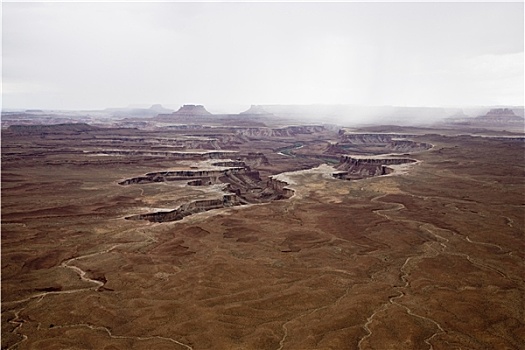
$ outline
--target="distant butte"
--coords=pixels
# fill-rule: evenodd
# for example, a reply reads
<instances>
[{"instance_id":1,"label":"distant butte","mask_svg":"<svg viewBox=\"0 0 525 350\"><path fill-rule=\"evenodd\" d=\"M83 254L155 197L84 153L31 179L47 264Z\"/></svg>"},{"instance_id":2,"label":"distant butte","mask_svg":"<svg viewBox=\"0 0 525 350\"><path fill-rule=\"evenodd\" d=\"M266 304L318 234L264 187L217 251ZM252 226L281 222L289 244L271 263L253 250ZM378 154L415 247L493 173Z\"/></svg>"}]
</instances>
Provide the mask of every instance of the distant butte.
<instances>
[{"instance_id":1,"label":"distant butte","mask_svg":"<svg viewBox=\"0 0 525 350\"><path fill-rule=\"evenodd\" d=\"M476 117L475 119L480 122L498 123L519 122L523 122L524 118L516 115L512 109L506 108L499 108L497 109L492 109L483 116Z\"/></svg>"},{"instance_id":2,"label":"distant butte","mask_svg":"<svg viewBox=\"0 0 525 350\"><path fill-rule=\"evenodd\" d=\"M508 127L520 129L524 126L525 120L522 116L516 114L513 109L507 108L495 108L490 110L484 115L473 118L468 116L461 112L458 113L444 120L446 124L458 126L459 125L473 127L496 127L500 128L503 127L508 128Z\"/></svg>"},{"instance_id":3,"label":"distant butte","mask_svg":"<svg viewBox=\"0 0 525 350\"><path fill-rule=\"evenodd\" d=\"M265 110L262 106L256 105L251 105L251 107L247 110L243 112L242 112L239 114L246 115L273 115L273 114Z\"/></svg>"},{"instance_id":4,"label":"distant butte","mask_svg":"<svg viewBox=\"0 0 525 350\"><path fill-rule=\"evenodd\" d=\"M160 104L154 104L148 109L151 111L157 112L160 113L167 113L172 112L172 110L165 108Z\"/></svg>"},{"instance_id":5,"label":"distant butte","mask_svg":"<svg viewBox=\"0 0 525 350\"><path fill-rule=\"evenodd\" d=\"M184 105L177 111L170 114L160 114L154 119L161 122L184 124L235 126L265 127L265 124L257 118L248 118L254 115L250 113L246 114L213 114L207 111L203 105ZM269 113L260 113L255 116L273 117L273 115Z\"/></svg>"},{"instance_id":6,"label":"distant butte","mask_svg":"<svg viewBox=\"0 0 525 350\"><path fill-rule=\"evenodd\" d=\"M174 113L173 114L173 115L186 116L202 116L207 115L205 116L212 115L212 114L205 109L203 105L183 105L179 110Z\"/></svg>"}]
</instances>

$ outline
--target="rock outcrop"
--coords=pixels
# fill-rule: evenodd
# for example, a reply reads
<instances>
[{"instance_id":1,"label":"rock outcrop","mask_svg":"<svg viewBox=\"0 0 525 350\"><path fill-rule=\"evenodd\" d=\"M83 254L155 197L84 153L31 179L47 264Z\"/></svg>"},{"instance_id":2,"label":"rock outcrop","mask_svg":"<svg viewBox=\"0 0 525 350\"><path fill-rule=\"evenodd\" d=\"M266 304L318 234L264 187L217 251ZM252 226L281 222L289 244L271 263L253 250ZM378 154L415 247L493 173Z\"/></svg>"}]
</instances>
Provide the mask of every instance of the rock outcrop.
<instances>
[{"instance_id":1,"label":"rock outcrop","mask_svg":"<svg viewBox=\"0 0 525 350\"><path fill-rule=\"evenodd\" d=\"M215 116L209 112L201 105L184 105L175 112L170 114L158 114L154 119L158 121L167 122L171 122L183 124L196 124L205 123L209 120L213 121Z\"/></svg>"},{"instance_id":2,"label":"rock outcrop","mask_svg":"<svg viewBox=\"0 0 525 350\"><path fill-rule=\"evenodd\" d=\"M264 166L270 165L270 163L267 157L262 153L259 153L251 152L246 155L238 155L237 160L241 161L247 165L251 167Z\"/></svg>"},{"instance_id":3,"label":"rock outcrop","mask_svg":"<svg viewBox=\"0 0 525 350\"><path fill-rule=\"evenodd\" d=\"M154 104L148 109L151 111L158 114L161 113L168 113L172 111L172 110L165 108L160 104Z\"/></svg>"},{"instance_id":4,"label":"rock outcrop","mask_svg":"<svg viewBox=\"0 0 525 350\"><path fill-rule=\"evenodd\" d=\"M501 125L517 123L524 123L524 118L516 115L512 109L506 108L499 108L497 109L492 109L483 116L476 117L474 120L475 123L490 124L501 124Z\"/></svg>"},{"instance_id":5,"label":"rock outcrop","mask_svg":"<svg viewBox=\"0 0 525 350\"><path fill-rule=\"evenodd\" d=\"M375 144L380 143L382 144L390 142L392 139L392 137L402 138L408 135L387 134L379 133L346 133L345 134L343 130L339 132L339 136L340 142L344 143L357 144Z\"/></svg>"},{"instance_id":6,"label":"rock outcrop","mask_svg":"<svg viewBox=\"0 0 525 350\"><path fill-rule=\"evenodd\" d=\"M240 172L246 173L246 167L232 167L222 170L191 170L169 171L148 173L144 176L129 179L119 182L120 185L142 184L147 183L152 183L176 181L181 181L199 179L207 179L206 183L219 183L218 178L231 175ZM217 179L212 181L211 179Z\"/></svg>"},{"instance_id":7,"label":"rock outcrop","mask_svg":"<svg viewBox=\"0 0 525 350\"><path fill-rule=\"evenodd\" d=\"M260 115L270 116L274 116L273 114L265 110L262 106L256 105L251 105L251 107L247 110L243 112L239 113L242 115L255 115L262 116Z\"/></svg>"},{"instance_id":8,"label":"rock outcrop","mask_svg":"<svg viewBox=\"0 0 525 350\"><path fill-rule=\"evenodd\" d=\"M193 214L210 210L235 206L241 204L238 200L237 196L232 194L226 194L220 199L215 199L199 200L184 204L175 210L163 212L164 211L152 213L143 214L127 217L127 219L134 220L147 220L153 222L164 222L181 220L185 217Z\"/></svg>"},{"instance_id":9,"label":"rock outcrop","mask_svg":"<svg viewBox=\"0 0 525 350\"><path fill-rule=\"evenodd\" d=\"M342 156L339 164L335 168L341 171L333 174L334 177L347 180L353 180L376 176L386 175L392 173L393 169L388 166L417 162L413 159L405 158L364 158L352 156Z\"/></svg>"},{"instance_id":10,"label":"rock outcrop","mask_svg":"<svg viewBox=\"0 0 525 350\"><path fill-rule=\"evenodd\" d=\"M208 116L213 115L205 109L203 105L183 105L180 109L173 113L172 115L177 116Z\"/></svg>"},{"instance_id":11,"label":"rock outcrop","mask_svg":"<svg viewBox=\"0 0 525 350\"><path fill-rule=\"evenodd\" d=\"M516 110L519 114L523 114L523 108L519 109L503 108L496 108L488 111L485 115L481 115L475 118L469 117L463 114L461 115L455 115L444 120L444 123L453 126L479 127L480 128L495 127L499 128L503 127L522 128L525 124L525 119L521 116L516 114Z\"/></svg>"},{"instance_id":12,"label":"rock outcrop","mask_svg":"<svg viewBox=\"0 0 525 350\"><path fill-rule=\"evenodd\" d=\"M398 153L407 153L423 151L433 148L431 144L414 141L409 139L417 135L386 133L346 133L343 129L339 133L339 142L330 144L325 153L328 154L350 154L362 153L383 154L395 152Z\"/></svg>"},{"instance_id":13,"label":"rock outcrop","mask_svg":"<svg viewBox=\"0 0 525 350\"><path fill-rule=\"evenodd\" d=\"M424 151L433 148L431 144L412 141L410 140L393 140L386 145L387 149L393 152L402 153L408 153L413 152Z\"/></svg>"},{"instance_id":14,"label":"rock outcrop","mask_svg":"<svg viewBox=\"0 0 525 350\"><path fill-rule=\"evenodd\" d=\"M173 115L179 115L190 116L199 115L197 116L204 115L213 115L205 109L203 105L184 105L176 111Z\"/></svg>"},{"instance_id":15,"label":"rock outcrop","mask_svg":"<svg viewBox=\"0 0 525 350\"><path fill-rule=\"evenodd\" d=\"M197 212L238 205L254 203L264 203L289 198L294 194L293 190L286 187L287 183L270 178L266 181L262 179L258 171L253 171L241 158L237 160L225 160L211 164L218 168L175 170L149 173L145 175L124 180L118 183L122 185L144 184L175 181L185 181L188 186L208 186L218 184L224 184L222 191L226 192L221 199L200 200L188 203L172 211L151 213L132 216L128 219L143 219L155 222L172 221L179 220L186 216ZM244 157L245 159L260 162L267 162L266 156L256 153Z\"/></svg>"},{"instance_id":16,"label":"rock outcrop","mask_svg":"<svg viewBox=\"0 0 525 350\"><path fill-rule=\"evenodd\" d=\"M288 187L287 188L288 184L284 181L279 180L272 177L267 183L269 188L271 188L276 191L281 193L281 198L278 199L280 199L289 198L293 196L295 191Z\"/></svg>"}]
</instances>

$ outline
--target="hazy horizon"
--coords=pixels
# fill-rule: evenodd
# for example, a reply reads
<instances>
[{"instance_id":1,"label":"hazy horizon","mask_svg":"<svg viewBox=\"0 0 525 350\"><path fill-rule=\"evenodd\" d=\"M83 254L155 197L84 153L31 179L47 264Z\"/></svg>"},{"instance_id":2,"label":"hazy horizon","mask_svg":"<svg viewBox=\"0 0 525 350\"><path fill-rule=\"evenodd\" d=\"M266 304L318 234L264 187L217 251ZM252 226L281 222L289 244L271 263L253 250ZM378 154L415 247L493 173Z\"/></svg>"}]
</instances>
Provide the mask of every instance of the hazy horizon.
<instances>
[{"instance_id":1,"label":"hazy horizon","mask_svg":"<svg viewBox=\"0 0 525 350\"><path fill-rule=\"evenodd\" d=\"M207 107L242 111L252 105L341 105L451 108L524 105L524 2L502 3L176 3L24 3L4 2L2 18L2 109L87 110L158 104L174 109L184 104L199 104Z\"/></svg>"},{"instance_id":2,"label":"hazy horizon","mask_svg":"<svg viewBox=\"0 0 525 350\"><path fill-rule=\"evenodd\" d=\"M254 104L234 104L222 105L213 104L207 105L199 103L166 104L160 103L154 103L152 104L130 104L126 106L109 106L101 108L87 108L83 109L67 108L50 108L2 107L2 112L15 112L30 111L34 112L38 111L47 112L106 112L110 113L113 110L130 110L149 109L157 104L166 109L176 111L185 105L202 105L209 112L213 114L238 114L246 111ZM255 106L268 107L280 107L294 109L298 109L310 107L313 114L317 108L317 110L336 108L356 109L364 112L368 110L409 109L429 109L450 111L461 110L486 110L502 108L509 108L515 111L518 109L523 110L523 105L461 105L439 106L410 106L388 105L369 105L347 104L324 104L320 103L314 104L286 104L261 104Z\"/></svg>"}]
</instances>

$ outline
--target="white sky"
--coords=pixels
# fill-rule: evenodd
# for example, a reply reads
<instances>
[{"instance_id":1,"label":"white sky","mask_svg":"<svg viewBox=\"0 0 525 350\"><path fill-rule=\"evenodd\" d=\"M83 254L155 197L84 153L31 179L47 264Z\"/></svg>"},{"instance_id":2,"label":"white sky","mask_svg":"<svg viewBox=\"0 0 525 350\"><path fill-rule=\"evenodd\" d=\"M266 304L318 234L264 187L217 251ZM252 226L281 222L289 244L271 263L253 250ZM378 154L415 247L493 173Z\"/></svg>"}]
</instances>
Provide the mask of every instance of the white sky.
<instances>
[{"instance_id":1,"label":"white sky","mask_svg":"<svg viewBox=\"0 0 525 350\"><path fill-rule=\"evenodd\" d=\"M4 3L2 18L2 108L89 109L145 104L177 105L191 103L208 105L293 104L347 104L421 106L497 105L524 105L524 2L502 3L178 3L171 2L139 3L126 2L114 3Z\"/></svg>"}]
</instances>

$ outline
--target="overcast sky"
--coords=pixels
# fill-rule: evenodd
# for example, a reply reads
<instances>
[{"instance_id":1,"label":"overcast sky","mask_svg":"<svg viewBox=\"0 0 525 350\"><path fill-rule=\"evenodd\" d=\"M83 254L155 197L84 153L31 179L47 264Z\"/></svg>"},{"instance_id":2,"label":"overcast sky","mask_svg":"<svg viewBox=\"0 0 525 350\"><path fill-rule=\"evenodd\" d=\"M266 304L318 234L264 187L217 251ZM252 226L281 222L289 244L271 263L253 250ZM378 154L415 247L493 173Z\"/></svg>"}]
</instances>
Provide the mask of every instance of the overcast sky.
<instances>
[{"instance_id":1,"label":"overcast sky","mask_svg":"<svg viewBox=\"0 0 525 350\"><path fill-rule=\"evenodd\" d=\"M158 103L175 106L188 103L210 105L290 104L346 104L420 106L524 105L524 2L504 3L182 3L12 3L4 2L2 20L2 68L3 108L88 109Z\"/></svg>"}]
</instances>

